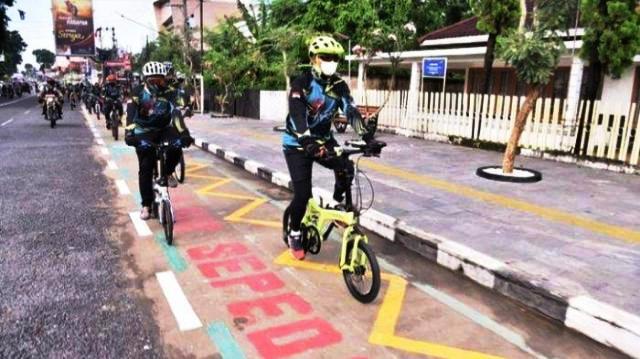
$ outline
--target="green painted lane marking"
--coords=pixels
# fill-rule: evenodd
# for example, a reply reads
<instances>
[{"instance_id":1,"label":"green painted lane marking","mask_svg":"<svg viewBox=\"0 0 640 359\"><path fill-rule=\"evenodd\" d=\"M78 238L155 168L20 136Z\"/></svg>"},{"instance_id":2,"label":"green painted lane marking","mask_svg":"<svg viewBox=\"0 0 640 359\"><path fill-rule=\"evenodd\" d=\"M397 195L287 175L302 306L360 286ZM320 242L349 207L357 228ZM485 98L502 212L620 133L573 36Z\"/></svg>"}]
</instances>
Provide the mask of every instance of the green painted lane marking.
<instances>
[{"instance_id":1,"label":"green painted lane marking","mask_svg":"<svg viewBox=\"0 0 640 359\"><path fill-rule=\"evenodd\" d=\"M156 241L161 248L171 268L176 272L183 272L188 268L188 263L180 253L176 247L168 245L165 239L165 236L163 232L157 232L154 237Z\"/></svg>"},{"instance_id":2,"label":"green painted lane marking","mask_svg":"<svg viewBox=\"0 0 640 359\"><path fill-rule=\"evenodd\" d=\"M207 333L210 338L216 345L224 359L242 359L246 358L241 350L239 345L232 335L227 325L223 322L220 321L209 324L207 328Z\"/></svg>"}]
</instances>

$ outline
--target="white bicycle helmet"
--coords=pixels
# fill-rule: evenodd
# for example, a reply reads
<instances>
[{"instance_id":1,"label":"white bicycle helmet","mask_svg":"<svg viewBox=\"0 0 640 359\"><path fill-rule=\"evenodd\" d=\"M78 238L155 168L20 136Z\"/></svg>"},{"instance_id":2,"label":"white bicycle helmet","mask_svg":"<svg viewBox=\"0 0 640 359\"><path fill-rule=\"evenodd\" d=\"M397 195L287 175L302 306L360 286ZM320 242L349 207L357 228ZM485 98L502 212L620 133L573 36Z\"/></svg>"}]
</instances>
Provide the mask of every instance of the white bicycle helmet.
<instances>
[{"instance_id":1,"label":"white bicycle helmet","mask_svg":"<svg viewBox=\"0 0 640 359\"><path fill-rule=\"evenodd\" d=\"M179 71L176 72L176 77L178 80L182 80L186 79L186 78L185 74Z\"/></svg>"},{"instance_id":2,"label":"white bicycle helmet","mask_svg":"<svg viewBox=\"0 0 640 359\"><path fill-rule=\"evenodd\" d=\"M144 77L155 76L159 75L166 76L167 72L165 65L159 62L155 62L153 61L146 63L143 67L142 71Z\"/></svg>"}]
</instances>

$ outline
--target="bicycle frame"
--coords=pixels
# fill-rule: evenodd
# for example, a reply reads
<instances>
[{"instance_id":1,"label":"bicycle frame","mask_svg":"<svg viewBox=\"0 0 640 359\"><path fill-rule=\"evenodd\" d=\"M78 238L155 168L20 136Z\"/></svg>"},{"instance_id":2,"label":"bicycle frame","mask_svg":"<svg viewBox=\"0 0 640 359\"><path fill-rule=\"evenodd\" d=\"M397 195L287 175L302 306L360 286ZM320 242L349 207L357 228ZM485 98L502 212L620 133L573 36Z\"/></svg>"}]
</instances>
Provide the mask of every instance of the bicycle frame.
<instances>
[{"instance_id":1,"label":"bicycle frame","mask_svg":"<svg viewBox=\"0 0 640 359\"><path fill-rule=\"evenodd\" d=\"M358 223L358 219L354 212L347 212L339 210L323 209L313 197L308 203L305 216L301 222L304 226L317 228L321 241L332 222L338 222L346 226L342 236L342 240L339 266L341 270L345 270L353 272L356 266L365 264L366 257L357 258L358 248L358 244L361 240L368 244L367 236L357 233L356 227ZM354 242L352 248L351 262L347 263L347 246L351 238Z\"/></svg>"},{"instance_id":2,"label":"bicycle frame","mask_svg":"<svg viewBox=\"0 0 640 359\"><path fill-rule=\"evenodd\" d=\"M168 187L160 186L154 179L153 184L153 188L155 196L154 201L158 207L156 208L161 208L161 205L165 199L170 202L170 197ZM162 147L156 147L156 157L159 164L158 173L158 178L162 176L165 171L166 152L166 148ZM164 222L164 215L163 211L159 211L158 216L161 224L165 223ZM172 205L171 207L172 219L174 215ZM166 183L166 177L165 180Z\"/></svg>"},{"instance_id":3,"label":"bicycle frame","mask_svg":"<svg viewBox=\"0 0 640 359\"><path fill-rule=\"evenodd\" d=\"M320 236L319 240L323 240L332 223L338 223L345 227L342 238L339 267L344 271L354 272L356 266L366 264L366 256L363 254L361 258L357 258L358 248L359 241L369 242L367 236L362 234L356 229L359 222L359 212L353 208L351 187L348 187L345 194L346 210L334 210L324 208L312 197L308 202L305 214L302 221L302 225L309 227L315 227ZM353 242L351 260L347 264L347 247L351 239ZM354 177L358 175L359 170L357 162L354 167Z\"/></svg>"}]
</instances>

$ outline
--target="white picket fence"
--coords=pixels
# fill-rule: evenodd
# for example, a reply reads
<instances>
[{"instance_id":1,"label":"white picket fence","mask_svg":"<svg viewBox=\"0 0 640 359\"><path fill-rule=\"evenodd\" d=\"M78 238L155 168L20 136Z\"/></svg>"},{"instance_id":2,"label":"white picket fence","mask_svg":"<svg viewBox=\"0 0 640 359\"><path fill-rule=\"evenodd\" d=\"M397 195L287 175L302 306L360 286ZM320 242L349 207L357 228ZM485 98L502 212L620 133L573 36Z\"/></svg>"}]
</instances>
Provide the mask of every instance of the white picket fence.
<instances>
[{"instance_id":1,"label":"white picket fence","mask_svg":"<svg viewBox=\"0 0 640 359\"><path fill-rule=\"evenodd\" d=\"M363 95L355 91L354 96L361 105L381 106L389 95L387 104L380 113L379 126L410 135L423 136L429 134L470 138L504 144L508 141L518 110L526 98L515 96L480 95L461 93L423 93L416 99L408 99L408 91L400 91L366 90L366 100ZM586 155L590 157L620 161L637 167L640 157L640 111L636 104L630 104L627 110L619 111L615 116L598 112L599 101L596 101L592 117L585 120L582 143L586 148ZM536 103L532 112L529 116L520 143L521 147L542 151L567 151L566 143L572 148L576 140L577 129L570 131L563 129L566 100L557 98L541 98ZM585 108L583 100L579 106L579 111ZM418 110L407 110L411 107Z\"/></svg>"}]
</instances>

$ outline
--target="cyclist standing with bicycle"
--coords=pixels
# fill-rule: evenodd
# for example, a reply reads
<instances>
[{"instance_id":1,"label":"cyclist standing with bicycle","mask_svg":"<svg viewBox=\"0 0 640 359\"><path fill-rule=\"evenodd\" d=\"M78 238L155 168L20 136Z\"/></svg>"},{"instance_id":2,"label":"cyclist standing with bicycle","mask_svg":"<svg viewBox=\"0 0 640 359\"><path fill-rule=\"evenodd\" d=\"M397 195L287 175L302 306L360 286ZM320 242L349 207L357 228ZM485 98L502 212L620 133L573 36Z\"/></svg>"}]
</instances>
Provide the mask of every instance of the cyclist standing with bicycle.
<instances>
[{"instance_id":1,"label":"cyclist standing with bicycle","mask_svg":"<svg viewBox=\"0 0 640 359\"><path fill-rule=\"evenodd\" d=\"M167 183L160 183L161 186L177 187L177 181L172 174L182 155L182 148L191 146L193 140L177 108L181 102L176 90L169 85L166 78L167 71L164 65L158 62L148 62L143 67L143 83L132 91L131 100L127 107L127 129L125 133L125 141L127 145L136 147L139 164L139 186L142 199L140 218L146 220L150 218L152 204L154 199L153 186L153 174L157 159L153 145L167 140L171 145L167 153L167 162L165 168L167 172ZM160 178L165 178L164 173Z\"/></svg>"},{"instance_id":2,"label":"cyclist standing with bicycle","mask_svg":"<svg viewBox=\"0 0 640 359\"><path fill-rule=\"evenodd\" d=\"M334 199L340 204L344 199L344 193L352 183L354 170L352 163L342 156L327 157L327 153L334 152L339 145L333 136L331 129L332 121L341 109L357 134L367 141L371 139L363 120L350 94L348 86L336 73L338 65L344 54L344 49L336 40L328 36L319 36L312 39L308 49L312 68L293 81L289 95L289 114L286 120L286 129L283 139L284 153L294 189L294 197L288 209L290 214L290 231L288 235L288 241L291 253L296 259L301 260L305 257L300 226L309 200L312 196L312 166L315 161L327 168L334 170L335 176Z\"/></svg>"}]
</instances>

